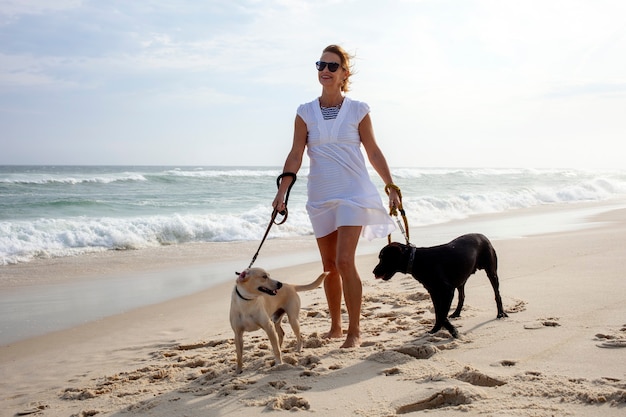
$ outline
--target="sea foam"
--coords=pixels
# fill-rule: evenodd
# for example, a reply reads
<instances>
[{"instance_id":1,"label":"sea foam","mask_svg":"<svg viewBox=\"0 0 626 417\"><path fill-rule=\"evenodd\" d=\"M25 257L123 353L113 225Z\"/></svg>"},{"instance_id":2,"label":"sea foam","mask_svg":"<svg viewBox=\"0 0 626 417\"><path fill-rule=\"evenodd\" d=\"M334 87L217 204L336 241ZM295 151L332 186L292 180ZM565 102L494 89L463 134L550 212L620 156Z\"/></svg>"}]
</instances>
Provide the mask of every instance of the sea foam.
<instances>
[{"instance_id":1,"label":"sea foam","mask_svg":"<svg viewBox=\"0 0 626 417\"><path fill-rule=\"evenodd\" d=\"M0 265L28 262L33 259L72 256L107 250L128 250L165 245L174 245L197 242L259 241L267 229L271 214L270 205L276 191L276 176L281 172L278 168L231 167L61 167L0 167ZM481 214L497 213L543 205L606 200L626 196L626 172L616 171L426 168L398 168L392 170L396 184L402 189L404 208L411 226L425 226ZM300 172L289 201L289 218L285 224L271 227L269 238L312 235L312 229L305 209L306 197L306 167ZM383 204L386 200L382 183L372 170L371 176L381 193Z\"/></svg>"}]
</instances>

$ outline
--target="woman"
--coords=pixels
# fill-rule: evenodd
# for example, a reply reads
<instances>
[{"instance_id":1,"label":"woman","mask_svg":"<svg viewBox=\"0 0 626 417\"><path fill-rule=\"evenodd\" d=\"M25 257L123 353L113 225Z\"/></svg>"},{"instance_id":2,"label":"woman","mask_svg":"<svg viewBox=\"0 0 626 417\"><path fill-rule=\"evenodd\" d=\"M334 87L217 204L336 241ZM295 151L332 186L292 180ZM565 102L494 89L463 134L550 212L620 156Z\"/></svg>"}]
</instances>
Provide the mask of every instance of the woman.
<instances>
[{"instance_id":1,"label":"woman","mask_svg":"<svg viewBox=\"0 0 626 417\"><path fill-rule=\"evenodd\" d=\"M362 283L356 267L355 256L360 234L369 239L388 236L396 227L383 206L377 190L369 177L360 146L364 147L370 163L386 184L393 184L392 177L385 158L376 142L367 104L347 98L344 93L348 92L351 73L350 55L339 46L331 45L326 47L317 63L318 79L322 87L322 95L311 102L299 106L296 115L292 148L286 159L283 172L297 173L301 165L305 148L310 159L310 170L308 178L308 199L306 207L314 230L324 269L330 273L323 282L331 318L331 327L326 338L342 338L341 308L342 292L344 297L349 317L349 324L346 339L342 347L347 348L360 346L360 320L362 296ZM281 211L285 208L285 194L293 179L284 176L272 205L276 210ZM397 191L390 186L389 199L390 207L400 207L400 201Z\"/></svg>"}]
</instances>

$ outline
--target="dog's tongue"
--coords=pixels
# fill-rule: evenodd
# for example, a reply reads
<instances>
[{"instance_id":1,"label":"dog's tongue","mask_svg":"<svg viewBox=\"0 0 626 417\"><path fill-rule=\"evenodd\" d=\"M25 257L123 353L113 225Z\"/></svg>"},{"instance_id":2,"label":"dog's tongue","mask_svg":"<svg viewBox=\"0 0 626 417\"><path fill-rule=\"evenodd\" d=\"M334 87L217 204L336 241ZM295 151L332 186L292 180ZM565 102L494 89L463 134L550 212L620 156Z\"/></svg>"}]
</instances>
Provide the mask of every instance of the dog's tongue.
<instances>
[{"instance_id":1,"label":"dog's tongue","mask_svg":"<svg viewBox=\"0 0 626 417\"><path fill-rule=\"evenodd\" d=\"M270 289L265 287L259 287L258 290L267 294L268 295L274 296L277 295L278 290L274 289Z\"/></svg>"}]
</instances>

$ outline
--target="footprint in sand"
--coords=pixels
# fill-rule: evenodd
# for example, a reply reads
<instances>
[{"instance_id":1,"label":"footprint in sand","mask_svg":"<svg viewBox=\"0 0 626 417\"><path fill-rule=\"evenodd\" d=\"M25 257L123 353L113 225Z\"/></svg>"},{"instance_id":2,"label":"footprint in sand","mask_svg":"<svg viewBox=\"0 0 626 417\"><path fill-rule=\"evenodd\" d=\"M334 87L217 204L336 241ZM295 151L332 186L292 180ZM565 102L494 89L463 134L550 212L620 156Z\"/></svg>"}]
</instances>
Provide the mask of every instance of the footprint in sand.
<instances>
[{"instance_id":1,"label":"footprint in sand","mask_svg":"<svg viewBox=\"0 0 626 417\"><path fill-rule=\"evenodd\" d=\"M266 403L266 409L271 411L272 410L310 410L310 403L305 398L294 396L283 396L272 399Z\"/></svg>"},{"instance_id":2,"label":"footprint in sand","mask_svg":"<svg viewBox=\"0 0 626 417\"><path fill-rule=\"evenodd\" d=\"M321 363L321 359L317 356L313 355L306 355L308 356L302 358L298 361L299 365L309 369L313 369L314 368L319 364Z\"/></svg>"},{"instance_id":3,"label":"footprint in sand","mask_svg":"<svg viewBox=\"0 0 626 417\"><path fill-rule=\"evenodd\" d=\"M305 349L309 349L320 348L324 346L329 343L328 339L325 339L319 336L318 333L313 333L303 342L303 346Z\"/></svg>"},{"instance_id":4,"label":"footprint in sand","mask_svg":"<svg viewBox=\"0 0 626 417\"><path fill-rule=\"evenodd\" d=\"M287 384L287 382L283 380L278 380L280 381L271 381L267 383L274 388L279 390L286 386Z\"/></svg>"},{"instance_id":5,"label":"footprint in sand","mask_svg":"<svg viewBox=\"0 0 626 417\"><path fill-rule=\"evenodd\" d=\"M482 398L482 395L475 393L463 390L458 387L451 387L443 390L425 399L409 404L398 407L395 414L403 414L432 409L469 404L478 399Z\"/></svg>"},{"instance_id":6,"label":"footprint in sand","mask_svg":"<svg viewBox=\"0 0 626 417\"><path fill-rule=\"evenodd\" d=\"M45 409L49 408L49 406L44 404L30 404L28 408L18 412L14 415L21 416L36 414L42 413Z\"/></svg>"},{"instance_id":7,"label":"footprint in sand","mask_svg":"<svg viewBox=\"0 0 626 417\"><path fill-rule=\"evenodd\" d=\"M298 393L302 391L307 391L313 388L309 386L299 385L288 386L287 381L283 380L274 381L268 382L268 384L277 390L282 390L289 394L294 394Z\"/></svg>"},{"instance_id":8,"label":"footprint in sand","mask_svg":"<svg viewBox=\"0 0 626 417\"><path fill-rule=\"evenodd\" d=\"M391 319L388 321L392 321L395 320L398 316L399 315L398 312L392 311L388 311L386 312L382 312L375 315L375 318L384 318Z\"/></svg>"},{"instance_id":9,"label":"footprint in sand","mask_svg":"<svg viewBox=\"0 0 626 417\"><path fill-rule=\"evenodd\" d=\"M75 414L73 414L69 417L89 417L94 416L100 413L99 411L95 410L91 409L93 410L84 410L79 413Z\"/></svg>"},{"instance_id":10,"label":"footprint in sand","mask_svg":"<svg viewBox=\"0 0 626 417\"><path fill-rule=\"evenodd\" d=\"M401 370L399 368L395 367L387 369L381 371L380 374L387 376L400 374L401 372Z\"/></svg>"},{"instance_id":11,"label":"footprint in sand","mask_svg":"<svg viewBox=\"0 0 626 417\"><path fill-rule=\"evenodd\" d=\"M82 401L95 398L103 392L92 389L67 388L63 392L61 398L65 400L75 400Z\"/></svg>"},{"instance_id":12,"label":"footprint in sand","mask_svg":"<svg viewBox=\"0 0 626 417\"><path fill-rule=\"evenodd\" d=\"M463 371L453 377L461 381L466 382L472 385L486 387L490 387L501 386L506 384L506 382L496 378L491 377L469 367L465 367Z\"/></svg>"},{"instance_id":13,"label":"footprint in sand","mask_svg":"<svg viewBox=\"0 0 626 417\"><path fill-rule=\"evenodd\" d=\"M538 319L535 323L531 323L524 325L524 328L529 330L540 329L546 327L557 327L561 326L559 322L558 323L559 318L547 318L543 319Z\"/></svg>"},{"instance_id":14,"label":"footprint in sand","mask_svg":"<svg viewBox=\"0 0 626 417\"><path fill-rule=\"evenodd\" d=\"M284 391L288 394L296 394L302 391L307 391L313 388L309 386L297 385L293 385L295 386L287 387Z\"/></svg>"},{"instance_id":15,"label":"footprint in sand","mask_svg":"<svg viewBox=\"0 0 626 417\"><path fill-rule=\"evenodd\" d=\"M603 348L626 348L626 340L610 340L612 341L607 341L599 344L596 346Z\"/></svg>"},{"instance_id":16,"label":"footprint in sand","mask_svg":"<svg viewBox=\"0 0 626 417\"><path fill-rule=\"evenodd\" d=\"M430 295L428 293L416 292L418 293L411 294L406 297L407 300L418 302L416 301L422 301L427 300L425 301L430 301L431 299Z\"/></svg>"},{"instance_id":17,"label":"footprint in sand","mask_svg":"<svg viewBox=\"0 0 626 417\"><path fill-rule=\"evenodd\" d=\"M437 347L431 344L427 344L423 345L412 345L404 346L394 349L395 351L403 354L408 355L417 359L428 359L439 351Z\"/></svg>"},{"instance_id":18,"label":"footprint in sand","mask_svg":"<svg viewBox=\"0 0 626 417\"><path fill-rule=\"evenodd\" d=\"M498 362L495 363L490 366L497 366L512 367L517 365L517 362L513 360L502 360Z\"/></svg>"},{"instance_id":19,"label":"footprint in sand","mask_svg":"<svg viewBox=\"0 0 626 417\"><path fill-rule=\"evenodd\" d=\"M596 345L599 347L604 348L626 348L626 324L618 332L614 332L610 334L599 333L595 335L595 339L594 340L602 342Z\"/></svg>"},{"instance_id":20,"label":"footprint in sand","mask_svg":"<svg viewBox=\"0 0 626 417\"><path fill-rule=\"evenodd\" d=\"M413 360L409 356L401 353L394 350L386 350L382 351L376 352L365 358L369 360L384 364L391 364L395 365L407 363Z\"/></svg>"},{"instance_id":21,"label":"footprint in sand","mask_svg":"<svg viewBox=\"0 0 626 417\"><path fill-rule=\"evenodd\" d=\"M525 301L521 300L514 300L515 304L511 307L506 308L505 311L508 313L516 313L521 312L526 310L526 306L527 304Z\"/></svg>"},{"instance_id":22,"label":"footprint in sand","mask_svg":"<svg viewBox=\"0 0 626 417\"><path fill-rule=\"evenodd\" d=\"M327 317L326 313L325 313L322 311L315 310L311 310L311 311L306 312L306 317L309 318L323 318Z\"/></svg>"},{"instance_id":23,"label":"footprint in sand","mask_svg":"<svg viewBox=\"0 0 626 417\"><path fill-rule=\"evenodd\" d=\"M220 397L226 397L232 394L236 391L243 391L248 389L248 385L256 384L256 381L244 379L239 379L237 378L230 382L226 384L219 390L217 395Z\"/></svg>"}]
</instances>

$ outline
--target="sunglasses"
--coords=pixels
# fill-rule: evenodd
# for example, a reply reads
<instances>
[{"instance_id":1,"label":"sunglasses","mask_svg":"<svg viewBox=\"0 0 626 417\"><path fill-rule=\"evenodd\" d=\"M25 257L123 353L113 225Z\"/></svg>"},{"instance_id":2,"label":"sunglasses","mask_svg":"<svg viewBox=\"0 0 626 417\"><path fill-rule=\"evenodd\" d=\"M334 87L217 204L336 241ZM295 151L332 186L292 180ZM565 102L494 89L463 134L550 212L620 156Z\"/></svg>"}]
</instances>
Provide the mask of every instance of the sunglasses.
<instances>
[{"instance_id":1,"label":"sunglasses","mask_svg":"<svg viewBox=\"0 0 626 417\"><path fill-rule=\"evenodd\" d=\"M331 72L335 72L339 69L340 65L339 63L331 62L318 61L317 60L316 65L318 71L323 71L328 65L328 70Z\"/></svg>"}]
</instances>

